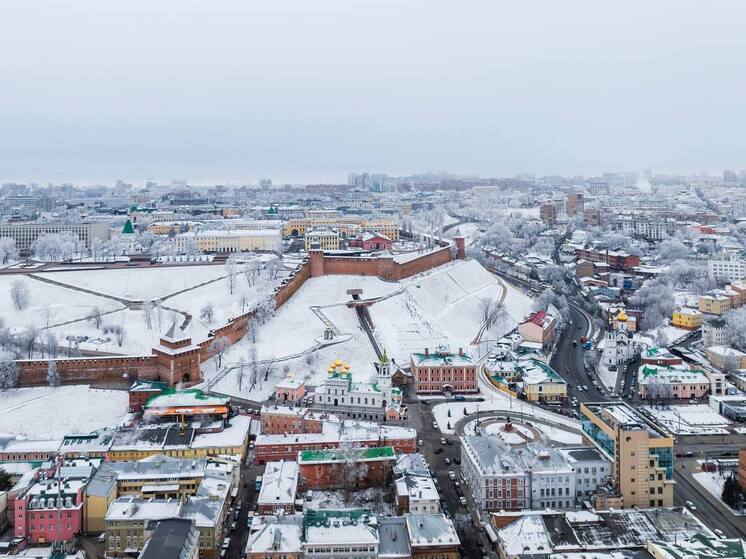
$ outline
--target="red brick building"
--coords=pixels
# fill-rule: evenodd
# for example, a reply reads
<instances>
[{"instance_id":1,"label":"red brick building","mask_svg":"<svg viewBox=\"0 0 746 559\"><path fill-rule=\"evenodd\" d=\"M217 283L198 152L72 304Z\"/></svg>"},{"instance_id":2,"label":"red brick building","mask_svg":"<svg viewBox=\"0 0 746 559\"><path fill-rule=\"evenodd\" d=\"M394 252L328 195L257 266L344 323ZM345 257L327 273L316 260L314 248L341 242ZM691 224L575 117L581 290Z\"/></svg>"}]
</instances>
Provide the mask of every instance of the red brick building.
<instances>
[{"instance_id":1,"label":"red brick building","mask_svg":"<svg viewBox=\"0 0 746 559\"><path fill-rule=\"evenodd\" d=\"M607 263L610 267L615 269L629 271L640 264L640 260L639 256L620 252L592 250L594 249L575 248L575 255L578 259L582 259L593 262L602 262Z\"/></svg>"},{"instance_id":2,"label":"red brick building","mask_svg":"<svg viewBox=\"0 0 746 559\"><path fill-rule=\"evenodd\" d=\"M261 433L265 435L276 435L310 433L322 433L322 423L321 414L311 411L306 408L293 408L285 406L276 406L264 405L260 411L261 427L262 425Z\"/></svg>"},{"instance_id":3,"label":"red brick building","mask_svg":"<svg viewBox=\"0 0 746 559\"><path fill-rule=\"evenodd\" d=\"M338 448L342 445L352 447L378 447L391 446L398 453L412 453L417 451L417 434L414 429L396 426L383 426L376 424L358 422L348 429L337 424L326 423L322 433L312 433L280 435L258 435L255 441L254 456L254 463L258 465L283 460L296 460L299 452L310 450L325 450Z\"/></svg>"},{"instance_id":4,"label":"red brick building","mask_svg":"<svg viewBox=\"0 0 746 559\"><path fill-rule=\"evenodd\" d=\"M394 242L386 236L378 233L365 233L362 235L349 241L348 244L351 247L359 247L366 251L376 251L391 250Z\"/></svg>"},{"instance_id":5,"label":"red brick building","mask_svg":"<svg viewBox=\"0 0 746 559\"><path fill-rule=\"evenodd\" d=\"M443 392L460 393L478 393L477 372L477 364L470 356L464 353L460 348L458 354L450 353L446 348L439 348L436 352L432 353L426 348L424 353L415 353L411 355L411 372L414 379L415 392L419 394L434 394Z\"/></svg>"},{"instance_id":6,"label":"red brick building","mask_svg":"<svg viewBox=\"0 0 746 559\"><path fill-rule=\"evenodd\" d=\"M300 452L298 456L299 475L298 479L299 487L303 490L313 489L318 490L344 489L351 487L363 489L373 486L382 486L390 479L392 470L396 460L396 454L392 446L386 446L375 448L352 448L321 450L309 450Z\"/></svg>"}]
</instances>

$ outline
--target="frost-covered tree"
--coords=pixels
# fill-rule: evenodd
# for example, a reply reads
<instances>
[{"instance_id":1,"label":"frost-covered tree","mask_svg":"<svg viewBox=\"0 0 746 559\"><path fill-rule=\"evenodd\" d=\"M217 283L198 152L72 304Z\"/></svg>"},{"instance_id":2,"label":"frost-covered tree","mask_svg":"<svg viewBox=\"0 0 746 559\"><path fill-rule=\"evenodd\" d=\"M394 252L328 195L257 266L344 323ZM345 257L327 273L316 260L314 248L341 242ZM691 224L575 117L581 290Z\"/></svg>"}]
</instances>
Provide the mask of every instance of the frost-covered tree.
<instances>
[{"instance_id":1,"label":"frost-covered tree","mask_svg":"<svg viewBox=\"0 0 746 559\"><path fill-rule=\"evenodd\" d=\"M0 355L0 389L6 390L14 387L17 385L19 374L19 369L13 355L8 352L2 352Z\"/></svg>"},{"instance_id":2,"label":"frost-covered tree","mask_svg":"<svg viewBox=\"0 0 746 559\"><path fill-rule=\"evenodd\" d=\"M68 261L81 254L84 248L84 244L80 241L79 237L71 232L63 232L59 233L48 233L40 236L31 244L31 249L36 259L44 261Z\"/></svg>"},{"instance_id":3,"label":"frost-covered tree","mask_svg":"<svg viewBox=\"0 0 746 559\"><path fill-rule=\"evenodd\" d=\"M216 338L212 341L208 347L208 353L212 356L216 357L216 368L220 368L222 365L222 361L225 351L230 348L230 342L225 336L221 336Z\"/></svg>"},{"instance_id":4,"label":"frost-covered tree","mask_svg":"<svg viewBox=\"0 0 746 559\"><path fill-rule=\"evenodd\" d=\"M10 293L11 300L15 309L20 311L28 307L30 297L29 288L23 280L17 279L11 284Z\"/></svg>"},{"instance_id":5,"label":"frost-covered tree","mask_svg":"<svg viewBox=\"0 0 746 559\"><path fill-rule=\"evenodd\" d=\"M726 327L726 334L729 344L740 351L746 351L746 307L741 307L728 311L724 316Z\"/></svg>"},{"instance_id":6,"label":"frost-covered tree","mask_svg":"<svg viewBox=\"0 0 746 559\"><path fill-rule=\"evenodd\" d=\"M56 361L51 360L48 364L47 373L46 377L48 385L51 387L56 387L60 386L61 382L61 378Z\"/></svg>"},{"instance_id":7,"label":"frost-covered tree","mask_svg":"<svg viewBox=\"0 0 746 559\"><path fill-rule=\"evenodd\" d=\"M686 258L692 254L691 249L678 239L672 238L661 241L657 248L657 256L660 261L666 262L670 262L678 259L682 259Z\"/></svg>"},{"instance_id":8,"label":"frost-covered tree","mask_svg":"<svg viewBox=\"0 0 746 559\"><path fill-rule=\"evenodd\" d=\"M263 324L267 322L274 316L275 312L275 301L273 297L269 296L261 300L257 306L255 316L256 319L259 324Z\"/></svg>"},{"instance_id":9,"label":"frost-covered tree","mask_svg":"<svg viewBox=\"0 0 746 559\"><path fill-rule=\"evenodd\" d=\"M485 297L480 300L480 304L479 306L482 323L484 325L486 330L488 330L493 326L501 308L501 305L499 300L492 298Z\"/></svg>"},{"instance_id":10,"label":"frost-covered tree","mask_svg":"<svg viewBox=\"0 0 746 559\"><path fill-rule=\"evenodd\" d=\"M185 240L184 244L183 249L184 254L191 257L195 257L203 253L202 252L199 247L194 237L190 237Z\"/></svg>"},{"instance_id":11,"label":"frost-covered tree","mask_svg":"<svg viewBox=\"0 0 746 559\"><path fill-rule=\"evenodd\" d=\"M0 264L5 265L9 264L9 263L18 259L19 255L16 245L15 239L6 237L0 238Z\"/></svg>"},{"instance_id":12,"label":"frost-covered tree","mask_svg":"<svg viewBox=\"0 0 746 559\"><path fill-rule=\"evenodd\" d=\"M643 316L641 325L644 330L650 330L662 325L666 318L670 317L676 305L672 292L671 285L665 281L657 280L653 280L648 282L644 285L630 298L630 302L634 307L643 311Z\"/></svg>"},{"instance_id":13,"label":"frost-covered tree","mask_svg":"<svg viewBox=\"0 0 746 559\"><path fill-rule=\"evenodd\" d=\"M559 326L563 325L570 320L570 311L567 299L564 294L560 294L549 288L546 288L539 296L534 303L533 307L534 311L544 311L549 310L550 306L556 308L559 313L558 322Z\"/></svg>"}]
</instances>

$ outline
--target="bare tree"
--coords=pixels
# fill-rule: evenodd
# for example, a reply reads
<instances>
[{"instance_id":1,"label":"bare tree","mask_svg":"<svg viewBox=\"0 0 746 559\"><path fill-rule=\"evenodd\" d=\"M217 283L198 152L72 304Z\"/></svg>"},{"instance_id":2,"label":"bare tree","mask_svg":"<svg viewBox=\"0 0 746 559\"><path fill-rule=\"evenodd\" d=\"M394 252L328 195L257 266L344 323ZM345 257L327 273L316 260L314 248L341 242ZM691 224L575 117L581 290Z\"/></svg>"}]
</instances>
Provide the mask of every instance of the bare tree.
<instances>
[{"instance_id":1,"label":"bare tree","mask_svg":"<svg viewBox=\"0 0 746 559\"><path fill-rule=\"evenodd\" d=\"M114 337L118 346L121 347L123 343L126 338L126 334L124 329L121 325L111 324L105 324L102 329L105 334L111 333Z\"/></svg>"},{"instance_id":2,"label":"bare tree","mask_svg":"<svg viewBox=\"0 0 746 559\"><path fill-rule=\"evenodd\" d=\"M200 319L201 319L208 323L212 323L214 319L215 312L213 304L208 302L204 305L200 311Z\"/></svg>"},{"instance_id":3,"label":"bare tree","mask_svg":"<svg viewBox=\"0 0 746 559\"><path fill-rule=\"evenodd\" d=\"M255 387L258 381L258 369L257 354L256 347L252 344L249 354L249 358L248 363L250 378L251 388L250 386L249 391Z\"/></svg>"},{"instance_id":4,"label":"bare tree","mask_svg":"<svg viewBox=\"0 0 746 559\"><path fill-rule=\"evenodd\" d=\"M94 307L90 312L87 318L94 323L96 328L100 329L102 321L102 315L100 310L98 307Z\"/></svg>"},{"instance_id":5,"label":"bare tree","mask_svg":"<svg viewBox=\"0 0 746 559\"><path fill-rule=\"evenodd\" d=\"M480 300L480 311L482 322L488 331L494 324L501 307L500 303L497 299L491 298L484 298Z\"/></svg>"},{"instance_id":6,"label":"bare tree","mask_svg":"<svg viewBox=\"0 0 746 559\"><path fill-rule=\"evenodd\" d=\"M55 333L49 330L46 330L43 336L42 343L43 352L46 352L46 355L51 358L57 358L59 355L59 341Z\"/></svg>"},{"instance_id":7,"label":"bare tree","mask_svg":"<svg viewBox=\"0 0 746 559\"><path fill-rule=\"evenodd\" d=\"M214 339L209 345L208 350L209 354L217 358L216 363L216 368L220 368L222 365L222 359L225 352L230 346L230 341L225 336L221 336Z\"/></svg>"},{"instance_id":8,"label":"bare tree","mask_svg":"<svg viewBox=\"0 0 746 559\"><path fill-rule=\"evenodd\" d=\"M23 346L28 358L31 359L33 355L39 335L39 330L34 326L29 326L24 333L22 338L22 342Z\"/></svg>"},{"instance_id":9,"label":"bare tree","mask_svg":"<svg viewBox=\"0 0 746 559\"><path fill-rule=\"evenodd\" d=\"M153 308L153 301L147 300L143 302L142 307L146 325L149 330L152 330L153 320L152 314Z\"/></svg>"},{"instance_id":10,"label":"bare tree","mask_svg":"<svg viewBox=\"0 0 746 559\"><path fill-rule=\"evenodd\" d=\"M242 391L245 373L245 362L243 357L240 357L236 368L237 378L237 384L239 392Z\"/></svg>"},{"instance_id":11,"label":"bare tree","mask_svg":"<svg viewBox=\"0 0 746 559\"><path fill-rule=\"evenodd\" d=\"M29 305L29 290L27 285L22 280L18 279L11 284L10 294L13 305L18 311L23 310Z\"/></svg>"},{"instance_id":12,"label":"bare tree","mask_svg":"<svg viewBox=\"0 0 746 559\"><path fill-rule=\"evenodd\" d=\"M53 361L49 361L47 371L47 376L46 376L49 387L56 387L60 386L61 382L61 378L60 374L58 370L57 362L52 360Z\"/></svg>"},{"instance_id":13,"label":"bare tree","mask_svg":"<svg viewBox=\"0 0 746 559\"><path fill-rule=\"evenodd\" d=\"M227 273L226 278L226 282L228 286L229 292L232 295L234 291L236 283L236 262L232 255L226 260L225 267Z\"/></svg>"}]
</instances>

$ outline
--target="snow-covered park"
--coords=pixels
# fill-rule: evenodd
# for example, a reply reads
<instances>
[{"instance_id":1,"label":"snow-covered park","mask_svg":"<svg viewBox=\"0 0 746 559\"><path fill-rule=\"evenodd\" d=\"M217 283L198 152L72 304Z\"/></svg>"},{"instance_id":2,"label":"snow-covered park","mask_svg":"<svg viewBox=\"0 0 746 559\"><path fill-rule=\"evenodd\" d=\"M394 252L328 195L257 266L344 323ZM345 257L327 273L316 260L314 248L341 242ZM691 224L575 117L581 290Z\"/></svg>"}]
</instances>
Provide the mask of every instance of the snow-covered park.
<instances>
[{"instance_id":1,"label":"snow-covered park","mask_svg":"<svg viewBox=\"0 0 746 559\"><path fill-rule=\"evenodd\" d=\"M126 391L98 390L85 385L74 385L54 388L42 387L11 389L0 393L0 436L8 435L31 439L57 439L69 433L87 433L107 427L113 428L122 424L128 416L128 396Z\"/></svg>"},{"instance_id":2,"label":"snow-covered park","mask_svg":"<svg viewBox=\"0 0 746 559\"><path fill-rule=\"evenodd\" d=\"M407 363L412 352L443 345L456 349L462 346L466 351L480 333L482 322L480 307L484 298L498 300L502 306L495 324L481 337L494 339L512 330L531 309L533 300L504 284L475 261L454 262L398 282L384 281L375 277L335 275L309 279L269 322L257 329L255 341L247 337L226 352L222 362L235 369L225 375L212 363L205 363L204 370L208 378L217 376L221 380L209 383L214 391L257 401L265 399L272 391L276 382L289 370L297 377L305 378L310 385L316 385L324 379L328 362L338 358L349 362L357 379L366 382L374 372L375 352L367 336L360 326L355 310L345 304L351 300L348 289L362 289L362 299L378 299L369 309L377 341L397 363ZM270 374L260 374L253 385L239 378L239 361L249 362L255 352L257 361L265 361L260 370L271 368ZM324 330L330 326L336 331L334 341L324 340Z\"/></svg>"}]
</instances>

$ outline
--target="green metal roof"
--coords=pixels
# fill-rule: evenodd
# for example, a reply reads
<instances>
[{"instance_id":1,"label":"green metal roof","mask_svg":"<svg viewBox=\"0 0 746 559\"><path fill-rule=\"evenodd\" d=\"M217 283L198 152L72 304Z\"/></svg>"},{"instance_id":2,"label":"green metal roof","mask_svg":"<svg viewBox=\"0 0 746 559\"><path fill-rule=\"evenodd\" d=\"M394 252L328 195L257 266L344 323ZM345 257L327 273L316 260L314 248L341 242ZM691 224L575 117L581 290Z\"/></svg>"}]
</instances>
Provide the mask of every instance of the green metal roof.
<instances>
[{"instance_id":1,"label":"green metal roof","mask_svg":"<svg viewBox=\"0 0 746 559\"><path fill-rule=\"evenodd\" d=\"M341 449L310 450L300 451L300 458L299 462L319 462L355 460L367 460L381 458L395 458L395 452L393 447L388 446L371 448Z\"/></svg>"}]
</instances>

